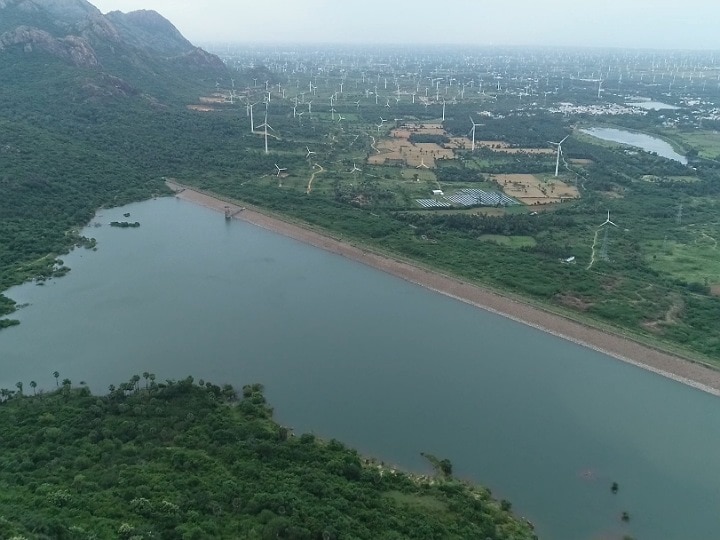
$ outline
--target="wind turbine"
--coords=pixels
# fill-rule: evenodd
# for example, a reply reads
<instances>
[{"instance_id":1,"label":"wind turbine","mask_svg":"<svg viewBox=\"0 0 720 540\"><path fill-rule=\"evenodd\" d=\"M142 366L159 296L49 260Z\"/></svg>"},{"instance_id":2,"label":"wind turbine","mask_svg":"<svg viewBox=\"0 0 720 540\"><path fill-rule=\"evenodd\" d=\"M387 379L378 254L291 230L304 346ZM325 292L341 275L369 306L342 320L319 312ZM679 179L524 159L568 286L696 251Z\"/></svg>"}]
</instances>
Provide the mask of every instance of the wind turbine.
<instances>
[{"instance_id":1,"label":"wind turbine","mask_svg":"<svg viewBox=\"0 0 720 540\"><path fill-rule=\"evenodd\" d=\"M601 248L600 255L601 260L607 261L609 260L608 251L608 232L609 228L604 226L609 224L618 227L615 223L610 220L610 213L608 209L607 218L605 222L598 227L598 231L604 227L603 243Z\"/></svg>"},{"instance_id":2,"label":"wind turbine","mask_svg":"<svg viewBox=\"0 0 720 540\"><path fill-rule=\"evenodd\" d=\"M557 177L559 172L559 164L561 153L561 146L563 142L568 139L570 135L569 135L564 138L558 143L552 142L553 141L548 141L549 143L553 145L557 145L557 155L556 160L555 175L553 176Z\"/></svg>"},{"instance_id":3,"label":"wind turbine","mask_svg":"<svg viewBox=\"0 0 720 540\"><path fill-rule=\"evenodd\" d=\"M268 128L274 131L274 130L267 122L267 106L266 104L265 116L263 124L257 127L263 127L264 129L264 144L265 154L269 154L268 147Z\"/></svg>"},{"instance_id":4,"label":"wind turbine","mask_svg":"<svg viewBox=\"0 0 720 540\"><path fill-rule=\"evenodd\" d=\"M442 115L442 120L444 123L445 119L445 116L446 104L445 100L443 100Z\"/></svg>"},{"instance_id":5,"label":"wind turbine","mask_svg":"<svg viewBox=\"0 0 720 540\"><path fill-rule=\"evenodd\" d=\"M282 174L280 173L287 171L287 168L280 168L276 163L275 166L277 170L276 177L278 177Z\"/></svg>"},{"instance_id":6,"label":"wind turbine","mask_svg":"<svg viewBox=\"0 0 720 540\"><path fill-rule=\"evenodd\" d=\"M254 133L254 122L253 111L253 107L259 103L260 102L256 102L256 103L249 104L249 110L251 129L251 133Z\"/></svg>"},{"instance_id":7,"label":"wind turbine","mask_svg":"<svg viewBox=\"0 0 720 540\"><path fill-rule=\"evenodd\" d=\"M306 159L309 159L311 155L315 155L317 153L315 152L310 150L309 147L306 146L307 153L306 155Z\"/></svg>"},{"instance_id":8,"label":"wind turbine","mask_svg":"<svg viewBox=\"0 0 720 540\"><path fill-rule=\"evenodd\" d=\"M356 166L355 162L353 162L353 167L351 171L350 170L350 174L352 174L354 179L356 178L358 172L361 172L362 170Z\"/></svg>"},{"instance_id":9,"label":"wind turbine","mask_svg":"<svg viewBox=\"0 0 720 540\"><path fill-rule=\"evenodd\" d=\"M474 152L475 148L475 142L476 128L477 126L481 126L484 124L479 124L474 122L474 121L471 116L470 118L472 125L472 130L471 128L472 136L472 142L471 151Z\"/></svg>"},{"instance_id":10,"label":"wind turbine","mask_svg":"<svg viewBox=\"0 0 720 540\"><path fill-rule=\"evenodd\" d=\"M417 167L416 165L416 169L424 168L425 169L429 169L429 167L425 164L424 163L424 158L421 157L421 162Z\"/></svg>"},{"instance_id":11,"label":"wind turbine","mask_svg":"<svg viewBox=\"0 0 720 540\"><path fill-rule=\"evenodd\" d=\"M599 227L600 228L601 228L608 224L618 227L610 218L610 212L608 209L607 213L607 217L606 221L602 223Z\"/></svg>"}]
</instances>

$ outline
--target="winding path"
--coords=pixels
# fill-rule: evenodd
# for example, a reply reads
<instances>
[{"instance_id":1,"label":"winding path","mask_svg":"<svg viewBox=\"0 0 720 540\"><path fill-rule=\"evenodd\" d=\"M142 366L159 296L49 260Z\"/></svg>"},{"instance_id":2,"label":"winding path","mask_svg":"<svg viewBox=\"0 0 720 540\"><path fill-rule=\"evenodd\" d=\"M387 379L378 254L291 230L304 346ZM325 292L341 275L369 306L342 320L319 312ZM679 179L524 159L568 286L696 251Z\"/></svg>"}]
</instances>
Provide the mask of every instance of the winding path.
<instances>
[{"instance_id":1,"label":"winding path","mask_svg":"<svg viewBox=\"0 0 720 540\"><path fill-rule=\"evenodd\" d=\"M602 228L598 228L595 233L593 242L592 247L591 259L589 264L586 269L589 270L593 265L595 261L595 248L598 234L601 229Z\"/></svg>"},{"instance_id":2,"label":"winding path","mask_svg":"<svg viewBox=\"0 0 720 540\"><path fill-rule=\"evenodd\" d=\"M307 187L306 194L310 194L312 190L312 184L316 176L316 175L321 174L325 172L325 170L322 166L317 163L313 164L313 169L318 166L319 170L318 171L314 171L311 176L308 183Z\"/></svg>"}]
</instances>

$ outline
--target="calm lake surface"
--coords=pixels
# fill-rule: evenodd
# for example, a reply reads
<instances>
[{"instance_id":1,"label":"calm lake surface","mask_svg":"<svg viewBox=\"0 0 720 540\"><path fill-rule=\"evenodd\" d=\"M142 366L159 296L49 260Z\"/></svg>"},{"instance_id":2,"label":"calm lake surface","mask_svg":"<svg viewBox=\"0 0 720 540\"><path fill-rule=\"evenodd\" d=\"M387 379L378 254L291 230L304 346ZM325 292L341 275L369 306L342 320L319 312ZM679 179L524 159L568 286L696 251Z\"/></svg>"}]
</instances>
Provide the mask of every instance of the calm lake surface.
<instances>
[{"instance_id":1,"label":"calm lake surface","mask_svg":"<svg viewBox=\"0 0 720 540\"><path fill-rule=\"evenodd\" d=\"M601 139L620 143L640 148L648 152L654 152L663 157L674 160L686 165L688 160L679 153L675 152L672 146L668 143L658 138L644 134L620 129L599 127L583 129L579 131Z\"/></svg>"},{"instance_id":2,"label":"calm lake surface","mask_svg":"<svg viewBox=\"0 0 720 540\"><path fill-rule=\"evenodd\" d=\"M296 430L339 439L363 452L410 470L427 471L421 450L451 459L457 475L489 486L497 497L510 498L517 513L531 519L544 540L620 539L625 533L639 540L709 540L720 532L720 399L512 321L472 307L346 259L238 221L227 223L220 214L168 197L103 212L95 219L104 225L84 232L98 239L99 251L78 250L64 258L72 272L41 287L31 284L11 289L9 296L29 306L18 312L22 325L0 332L0 384L11 389L16 381L54 388L53 370L77 383L84 379L98 393L143 371L155 372L160 380L191 375L218 383L263 382L279 421ZM111 220L123 220L123 211L142 224L137 230L107 227ZM620 523L621 511L630 512L630 524ZM613 480L621 486L617 496L609 492Z\"/></svg>"},{"instance_id":3,"label":"calm lake surface","mask_svg":"<svg viewBox=\"0 0 720 540\"><path fill-rule=\"evenodd\" d=\"M629 102L625 105L637 107L647 110L676 110L681 108L679 107L661 102L649 100L647 101L641 101Z\"/></svg>"}]
</instances>

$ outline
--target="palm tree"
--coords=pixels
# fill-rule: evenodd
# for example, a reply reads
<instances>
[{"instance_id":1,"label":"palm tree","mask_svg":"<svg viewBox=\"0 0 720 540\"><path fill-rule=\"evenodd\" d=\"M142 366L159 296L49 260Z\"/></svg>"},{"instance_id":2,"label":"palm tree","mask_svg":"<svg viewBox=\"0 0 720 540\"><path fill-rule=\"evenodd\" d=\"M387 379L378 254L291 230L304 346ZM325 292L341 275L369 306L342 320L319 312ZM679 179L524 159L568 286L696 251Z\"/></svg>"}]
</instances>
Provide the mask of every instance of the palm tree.
<instances>
[{"instance_id":1,"label":"palm tree","mask_svg":"<svg viewBox=\"0 0 720 540\"><path fill-rule=\"evenodd\" d=\"M59 375L60 375L58 371L54 371L53 374L56 380L56 386L59 386L59 382L58 381Z\"/></svg>"},{"instance_id":2,"label":"palm tree","mask_svg":"<svg viewBox=\"0 0 720 540\"><path fill-rule=\"evenodd\" d=\"M146 390L148 387L148 380L150 375L149 372L146 371L142 373L144 380L145 378Z\"/></svg>"},{"instance_id":3,"label":"palm tree","mask_svg":"<svg viewBox=\"0 0 720 540\"><path fill-rule=\"evenodd\" d=\"M34 380L30 382L30 386L33 390L33 394L36 395L36 390L37 384Z\"/></svg>"},{"instance_id":4,"label":"palm tree","mask_svg":"<svg viewBox=\"0 0 720 540\"><path fill-rule=\"evenodd\" d=\"M22 382L18 382L14 385L18 388L18 391L19 395L22 395L23 389L23 384Z\"/></svg>"},{"instance_id":5,"label":"palm tree","mask_svg":"<svg viewBox=\"0 0 720 540\"><path fill-rule=\"evenodd\" d=\"M137 391L138 387L138 383L140 379L140 376L136 374L132 376L131 381L130 381L134 389Z\"/></svg>"},{"instance_id":6,"label":"palm tree","mask_svg":"<svg viewBox=\"0 0 720 540\"><path fill-rule=\"evenodd\" d=\"M70 387L71 385L72 384L70 379L66 378L62 380L63 387Z\"/></svg>"}]
</instances>

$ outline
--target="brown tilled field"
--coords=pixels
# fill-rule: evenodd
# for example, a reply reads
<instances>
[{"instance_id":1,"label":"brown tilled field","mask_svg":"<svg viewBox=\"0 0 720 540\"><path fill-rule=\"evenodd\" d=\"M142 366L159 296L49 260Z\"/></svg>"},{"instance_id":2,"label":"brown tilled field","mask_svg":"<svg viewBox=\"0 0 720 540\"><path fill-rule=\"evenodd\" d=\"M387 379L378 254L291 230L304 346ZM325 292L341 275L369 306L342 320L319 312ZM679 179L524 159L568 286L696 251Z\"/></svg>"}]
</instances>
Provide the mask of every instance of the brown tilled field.
<instances>
[{"instance_id":1,"label":"brown tilled field","mask_svg":"<svg viewBox=\"0 0 720 540\"><path fill-rule=\"evenodd\" d=\"M519 200L527 205L548 204L562 202L563 200L579 198L579 193L576 187L570 186L559 180L555 179L544 181L531 174L499 174L492 177L500 186L506 194Z\"/></svg>"},{"instance_id":2,"label":"brown tilled field","mask_svg":"<svg viewBox=\"0 0 720 540\"><path fill-rule=\"evenodd\" d=\"M412 134L435 135L446 135L444 130L440 124L408 124L400 128L394 129L390 132L390 138L381 140L376 145L380 153L372 155L368 158L368 164L375 165L391 164L395 162L403 162L409 167L418 167L423 163L429 168L436 168L436 159L455 159L455 154L451 148L446 148L435 143L413 143L408 140Z\"/></svg>"}]
</instances>

